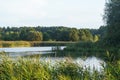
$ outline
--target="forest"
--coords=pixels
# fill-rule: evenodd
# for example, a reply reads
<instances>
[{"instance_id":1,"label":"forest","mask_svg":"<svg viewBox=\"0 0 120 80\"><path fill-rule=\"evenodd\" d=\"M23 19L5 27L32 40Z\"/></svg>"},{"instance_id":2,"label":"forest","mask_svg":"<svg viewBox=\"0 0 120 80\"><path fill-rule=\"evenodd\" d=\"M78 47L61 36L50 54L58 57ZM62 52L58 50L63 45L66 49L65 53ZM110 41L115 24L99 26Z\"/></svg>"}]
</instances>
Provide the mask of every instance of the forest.
<instances>
[{"instance_id":1,"label":"forest","mask_svg":"<svg viewBox=\"0 0 120 80\"><path fill-rule=\"evenodd\" d=\"M90 41L95 42L99 40L101 38L103 38L103 36L105 33L105 27L103 26L98 29L80 29L72 28L61 26L45 27L40 26L34 27L29 27L25 26L27 27L23 26L25 27L1 27L0 30L0 40L3 41L21 41L19 40L28 41Z\"/></svg>"}]
</instances>

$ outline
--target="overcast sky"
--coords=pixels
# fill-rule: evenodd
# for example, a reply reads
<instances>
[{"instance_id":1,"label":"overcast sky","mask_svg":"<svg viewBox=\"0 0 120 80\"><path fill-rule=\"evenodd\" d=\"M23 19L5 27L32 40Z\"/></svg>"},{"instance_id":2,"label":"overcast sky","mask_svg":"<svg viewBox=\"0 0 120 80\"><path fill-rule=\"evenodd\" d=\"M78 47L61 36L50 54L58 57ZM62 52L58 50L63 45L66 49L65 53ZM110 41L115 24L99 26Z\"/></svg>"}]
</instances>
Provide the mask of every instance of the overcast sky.
<instances>
[{"instance_id":1,"label":"overcast sky","mask_svg":"<svg viewBox=\"0 0 120 80\"><path fill-rule=\"evenodd\" d=\"M102 17L104 13L105 1L106 0L0 0L0 26L36 26L40 25L41 26L65 26L69 27L84 28L99 28L103 23Z\"/></svg>"}]
</instances>

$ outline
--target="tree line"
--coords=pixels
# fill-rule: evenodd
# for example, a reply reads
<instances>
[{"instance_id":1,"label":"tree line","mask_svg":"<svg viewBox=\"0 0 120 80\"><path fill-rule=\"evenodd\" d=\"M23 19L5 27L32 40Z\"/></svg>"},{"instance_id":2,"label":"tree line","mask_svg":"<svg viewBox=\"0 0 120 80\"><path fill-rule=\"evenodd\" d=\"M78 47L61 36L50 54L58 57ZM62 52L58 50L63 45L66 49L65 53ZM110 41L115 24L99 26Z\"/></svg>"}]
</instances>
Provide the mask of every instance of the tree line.
<instances>
[{"instance_id":1,"label":"tree line","mask_svg":"<svg viewBox=\"0 0 120 80\"><path fill-rule=\"evenodd\" d=\"M106 23L106 25L104 26L102 26L98 29L82 29L70 28L61 26L47 27L43 27L39 26L35 27L4 27L0 27L0 40L9 41L16 41L20 40L33 41L93 41L95 42L100 40L104 44L110 46L115 46L120 45L120 0L108 0L108 2L106 2L105 10L104 19Z\"/></svg>"},{"instance_id":2,"label":"tree line","mask_svg":"<svg viewBox=\"0 0 120 80\"><path fill-rule=\"evenodd\" d=\"M28 41L95 41L95 42L99 40L102 34L99 29L81 29L71 28L60 26L48 27L44 27L39 26L35 27L1 27L0 30L0 40L7 41L17 41L21 40ZM104 28L103 26L102 28Z\"/></svg>"}]
</instances>

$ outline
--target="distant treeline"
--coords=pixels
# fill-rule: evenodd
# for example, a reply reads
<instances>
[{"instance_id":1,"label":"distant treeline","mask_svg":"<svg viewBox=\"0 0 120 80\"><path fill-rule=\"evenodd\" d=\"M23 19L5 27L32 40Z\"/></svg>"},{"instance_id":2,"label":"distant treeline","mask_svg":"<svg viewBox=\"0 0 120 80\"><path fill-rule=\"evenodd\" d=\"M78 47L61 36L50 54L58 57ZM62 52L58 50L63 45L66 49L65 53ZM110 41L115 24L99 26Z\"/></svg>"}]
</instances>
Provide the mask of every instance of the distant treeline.
<instances>
[{"instance_id":1,"label":"distant treeline","mask_svg":"<svg viewBox=\"0 0 120 80\"><path fill-rule=\"evenodd\" d=\"M101 38L102 38L105 32L105 27L103 27L103 26L98 29L82 29L70 28L61 26L45 27L38 26L36 27L1 27L0 30L0 40L7 41L17 41L21 40L26 41L92 41L96 42L97 41Z\"/></svg>"}]
</instances>

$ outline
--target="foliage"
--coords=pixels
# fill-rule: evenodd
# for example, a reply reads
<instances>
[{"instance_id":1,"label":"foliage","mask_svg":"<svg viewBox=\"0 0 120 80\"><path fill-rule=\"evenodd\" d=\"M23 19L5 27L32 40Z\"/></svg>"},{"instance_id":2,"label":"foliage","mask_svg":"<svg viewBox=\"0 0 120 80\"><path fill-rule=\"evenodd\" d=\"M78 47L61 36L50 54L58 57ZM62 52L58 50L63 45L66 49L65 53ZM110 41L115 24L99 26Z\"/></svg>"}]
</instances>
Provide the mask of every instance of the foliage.
<instances>
[{"instance_id":1,"label":"foliage","mask_svg":"<svg viewBox=\"0 0 120 80\"><path fill-rule=\"evenodd\" d=\"M120 1L118 0L109 0L108 4L107 2L106 4L105 15L104 16L107 26L107 34L105 40L106 40L106 44L109 46L115 46L116 47L120 45Z\"/></svg>"},{"instance_id":2,"label":"foliage","mask_svg":"<svg viewBox=\"0 0 120 80\"><path fill-rule=\"evenodd\" d=\"M90 31L89 29L81 29L71 28L60 26L46 27L42 27L39 26L35 27L18 27L20 28L16 27L9 27L5 28L7 27L0 28L1 33L0 31L0 33L1 37L0 35L0 40L9 41L16 41L20 40L29 41L93 41L93 36L94 36Z\"/></svg>"},{"instance_id":3,"label":"foliage","mask_svg":"<svg viewBox=\"0 0 120 80\"><path fill-rule=\"evenodd\" d=\"M97 35L99 37L99 41L104 39L106 36L107 27L105 26L100 26L100 28L98 29L90 29L90 31L93 35L93 36Z\"/></svg>"},{"instance_id":4,"label":"foliage","mask_svg":"<svg viewBox=\"0 0 120 80\"><path fill-rule=\"evenodd\" d=\"M29 31L27 34L27 41L42 41L43 37L42 38L42 33L37 31Z\"/></svg>"},{"instance_id":5,"label":"foliage","mask_svg":"<svg viewBox=\"0 0 120 80\"><path fill-rule=\"evenodd\" d=\"M79 40L79 36L77 30L73 28L70 32L69 37L70 35L70 40L73 41L78 41Z\"/></svg>"},{"instance_id":6,"label":"foliage","mask_svg":"<svg viewBox=\"0 0 120 80\"><path fill-rule=\"evenodd\" d=\"M95 42L99 41L99 36L97 35L96 34L93 38L94 43Z\"/></svg>"},{"instance_id":7,"label":"foliage","mask_svg":"<svg viewBox=\"0 0 120 80\"><path fill-rule=\"evenodd\" d=\"M79 64L75 63L70 59L69 58L64 61L57 62L53 65L51 65L51 63L44 61L39 61L41 60L37 57L32 59L28 58L16 58L15 60L10 58L6 56L1 56L0 69L0 79L3 80L119 80L120 78L119 73L120 75L120 67L119 60L117 64L115 65L110 64L108 61L107 66L103 66L104 70L103 72L93 71L92 73L88 70L90 69L83 69Z\"/></svg>"}]
</instances>

